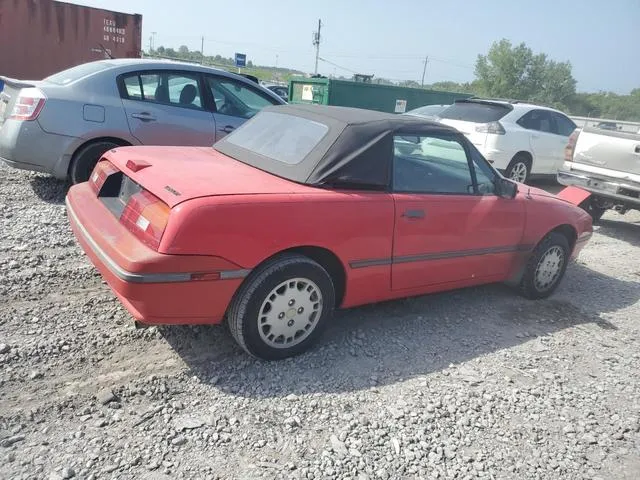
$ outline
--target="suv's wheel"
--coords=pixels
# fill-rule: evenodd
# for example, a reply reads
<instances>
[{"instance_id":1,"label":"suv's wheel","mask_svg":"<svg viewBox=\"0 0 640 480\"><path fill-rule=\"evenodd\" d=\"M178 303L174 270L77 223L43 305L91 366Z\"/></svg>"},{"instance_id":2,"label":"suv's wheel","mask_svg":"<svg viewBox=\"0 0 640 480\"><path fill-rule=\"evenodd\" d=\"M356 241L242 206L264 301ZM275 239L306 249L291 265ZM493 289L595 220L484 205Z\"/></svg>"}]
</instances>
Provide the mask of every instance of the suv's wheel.
<instances>
[{"instance_id":1,"label":"suv's wheel","mask_svg":"<svg viewBox=\"0 0 640 480\"><path fill-rule=\"evenodd\" d=\"M523 295L530 299L541 299L550 296L558 286L565 273L570 256L570 248L568 240L564 235L555 232L551 232L540 242L534 250L526 266L524 274L520 284L520 289Z\"/></svg>"},{"instance_id":2,"label":"suv's wheel","mask_svg":"<svg viewBox=\"0 0 640 480\"><path fill-rule=\"evenodd\" d=\"M285 254L277 257L255 270L239 290L231 304L227 319L232 335L241 347L251 355L267 360L281 359L299 354L308 349L316 340L333 312L335 303L335 293L332 279L325 269L314 261L301 255Z\"/></svg>"},{"instance_id":3,"label":"suv's wheel","mask_svg":"<svg viewBox=\"0 0 640 480\"><path fill-rule=\"evenodd\" d=\"M518 153L513 158L505 170L505 176L510 179L522 183L526 183L529 178L531 170L531 163L530 159L526 154Z\"/></svg>"},{"instance_id":4,"label":"suv's wheel","mask_svg":"<svg viewBox=\"0 0 640 480\"><path fill-rule=\"evenodd\" d=\"M88 180L95 166L102 155L109 150L121 146L117 144L109 141L101 141L99 142L92 143L83 147L74 154L69 174L70 179L72 184L84 182Z\"/></svg>"}]
</instances>

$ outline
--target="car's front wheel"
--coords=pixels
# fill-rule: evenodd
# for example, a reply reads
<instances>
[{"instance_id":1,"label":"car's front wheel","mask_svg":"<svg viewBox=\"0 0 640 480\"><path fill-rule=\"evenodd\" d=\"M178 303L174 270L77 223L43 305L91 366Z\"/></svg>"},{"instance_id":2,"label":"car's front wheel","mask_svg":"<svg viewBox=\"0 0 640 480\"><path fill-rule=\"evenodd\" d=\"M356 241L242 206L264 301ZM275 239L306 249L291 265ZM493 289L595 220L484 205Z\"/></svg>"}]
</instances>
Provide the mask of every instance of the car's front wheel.
<instances>
[{"instance_id":1,"label":"car's front wheel","mask_svg":"<svg viewBox=\"0 0 640 480\"><path fill-rule=\"evenodd\" d=\"M564 275L570 258L570 246L566 236L556 232L551 232L536 246L526 266L525 271L520 284L520 290L524 296L530 299L541 299L550 296L558 286Z\"/></svg>"},{"instance_id":2,"label":"car's front wheel","mask_svg":"<svg viewBox=\"0 0 640 480\"><path fill-rule=\"evenodd\" d=\"M586 199L578 205L582 209L590 215L594 224L598 222L604 214L606 212L606 208L602 207L597 201L595 197L592 195Z\"/></svg>"},{"instance_id":3,"label":"car's front wheel","mask_svg":"<svg viewBox=\"0 0 640 480\"><path fill-rule=\"evenodd\" d=\"M323 267L316 262L304 256L295 254L285 254L274 258L256 269L241 287L234 298L228 312L227 319L231 333L239 345L251 355L267 360L281 359L299 354L306 350L315 342L334 310L335 302L335 291L331 277Z\"/></svg>"}]
</instances>

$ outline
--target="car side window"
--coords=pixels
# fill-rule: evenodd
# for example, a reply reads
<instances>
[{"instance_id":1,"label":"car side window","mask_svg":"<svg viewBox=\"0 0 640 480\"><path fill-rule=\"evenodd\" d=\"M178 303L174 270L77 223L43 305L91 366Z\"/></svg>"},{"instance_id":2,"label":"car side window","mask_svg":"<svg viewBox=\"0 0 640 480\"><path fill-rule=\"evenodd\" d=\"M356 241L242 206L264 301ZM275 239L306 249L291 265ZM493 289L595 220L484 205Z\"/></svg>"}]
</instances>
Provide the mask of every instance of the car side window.
<instances>
[{"instance_id":1,"label":"car side window","mask_svg":"<svg viewBox=\"0 0 640 480\"><path fill-rule=\"evenodd\" d=\"M564 115L554 112L553 115L554 116L557 128L557 134L568 137L578 126L570 119Z\"/></svg>"},{"instance_id":2,"label":"car side window","mask_svg":"<svg viewBox=\"0 0 640 480\"><path fill-rule=\"evenodd\" d=\"M223 77L208 76L207 79L207 85L210 90L214 100L217 113L248 119L252 117L262 109L268 106L278 104L278 102L237 80Z\"/></svg>"},{"instance_id":3,"label":"car side window","mask_svg":"<svg viewBox=\"0 0 640 480\"><path fill-rule=\"evenodd\" d=\"M474 194L473 182L466 151L460 141L454 137L395 135L394 140L393 186L394 192L448 194Z\"/></svg>"},{"instance_id":4,"label":"car side window","mask_svg":"<svg viewBox=\"0 0 640 480\"><path fill-rule=\"evenodd\" d=\"M556 133L555 123L549 111L543 110L532 110L516 121L519 125L526 129L539 131L547 133Z\"/></svg>"},{"instance_id":5,"label":"car side window","mask_svg":"<svg viewBox=\"0 0 640 480\"><path fill-rule=\"evenodd\" d=\"M202 98L197 74L192 75L174 72L159 72L157 73L144 73L131 75L124 78L124 85L128 98L134 100L139 100L186 108L199 109L203 109Z\"/></svg>"},{"instance_id":6,"label":"car side window","mask_svg":"<svg viewBox=\"0 0 640 480\"><path fill-rule=\"evenodd\" d=\"M124 79L124 83L127 94L130 99L138 100L142 100L142 87L140 81L140 77L136 75L137 76L129 76Z\"/></svg>"}]
</instances>

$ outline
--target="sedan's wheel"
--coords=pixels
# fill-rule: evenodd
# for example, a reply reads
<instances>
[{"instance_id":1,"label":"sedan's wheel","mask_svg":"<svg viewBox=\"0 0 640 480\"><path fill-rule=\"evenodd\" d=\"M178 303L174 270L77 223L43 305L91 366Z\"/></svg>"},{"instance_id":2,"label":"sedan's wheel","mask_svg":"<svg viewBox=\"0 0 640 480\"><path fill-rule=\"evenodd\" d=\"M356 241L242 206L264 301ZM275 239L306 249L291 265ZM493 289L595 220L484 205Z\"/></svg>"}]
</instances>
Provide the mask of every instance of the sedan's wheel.
<instances>
[{"instance_id":1,"label":"sedan's wheel","mask_svg":"<svg viewBox=\"0 0 640 480\"><path fill-rule=\"evenodd\" d=\"M107 151L120 145L107 141L102 141L86 145L75 153L70 167L69 176L72 183L75 184L87 181L100 158Z\"/></svg>"},{"instance_id":2,"label":"sedan's wheel","mask_svg":"<svg viewBox=\"0 0 640 480\"><path fill-rule=\"evenodd\" d=\"M228 319L230 330L239 345L250 354L267 360L280 359L299 354L308 349L317 338L334 309L335 295L333 283L330 276L325 269L309 258L299 255L286 254L275 258L255 270L245 282L236 295L229 310Z\"/></svg>"},{"instance_id":3,"label":"sedan's wheel","mask_svg":"<svg viewBox=\"0 0 640 480\"><path fill-rule=\"evenodd\" d=\"M526 156L518 154L512 160L505 171L505 176L510 179L520 183L526 183L529 177L530 173L530 165L529 160Z\"/></svg>"},{"instance_id":4,"label":"sedan's wheel","mask_svg":"<svg viewBox=\"0 0 640 480\"><path fill-rule=\"evenodd\" d=\"M524 296L531 299L539 299L549 297L559 284L565 273L570 256L570 247L566 237L560 233L552 232L536 247L527 264L520 286L521 291Z\"/></svg>"}]
</instances>

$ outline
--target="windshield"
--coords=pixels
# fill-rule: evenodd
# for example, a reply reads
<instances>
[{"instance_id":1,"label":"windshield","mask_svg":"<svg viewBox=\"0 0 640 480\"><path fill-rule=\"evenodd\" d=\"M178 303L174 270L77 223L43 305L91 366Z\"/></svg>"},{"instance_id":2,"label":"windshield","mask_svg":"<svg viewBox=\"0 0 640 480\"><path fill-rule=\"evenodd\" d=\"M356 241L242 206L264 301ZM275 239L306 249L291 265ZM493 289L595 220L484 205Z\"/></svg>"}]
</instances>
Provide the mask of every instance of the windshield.
<instances>
[{"instance_id":1,"label":"windshield","mask_svg":"<svg viewBox=\"0 0 640 480\"><path fill-rule=\"evenodd\" d=\"M107 69L109 64L105 62L98 61L96 62L92 62L79 65L57 73L45 78L44 81L51 83L62 85L65 85L97 72Z\"/></svg>"},{"instance_id":2,"label":"windshield","mask_svg":"<svg viewBox=\"0 0 640 480\"><path fill-rule=\"evenodd\" d=\"M499 120L512 110L511 106L494 103L478 102L471 102L464 101L457 102L439 114L440 119L460 120L477 123L487 123Z\"/></svg>"},{"instance_id":3,"label":"windshield","mask_svg":"<svg viewBox=\"0 0 640 480\"><path fill-rule=\"evenodd\" d=\"M330 129L326 125L304 118L272 112L262 112L256 116L224 139L226 142L267 158L290 165L298 164L314 149Z\"/></svg>"}]
</instances>

